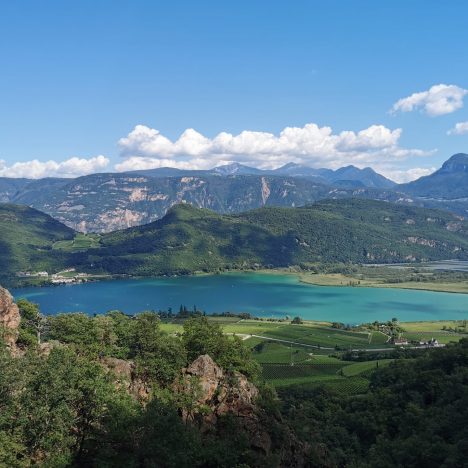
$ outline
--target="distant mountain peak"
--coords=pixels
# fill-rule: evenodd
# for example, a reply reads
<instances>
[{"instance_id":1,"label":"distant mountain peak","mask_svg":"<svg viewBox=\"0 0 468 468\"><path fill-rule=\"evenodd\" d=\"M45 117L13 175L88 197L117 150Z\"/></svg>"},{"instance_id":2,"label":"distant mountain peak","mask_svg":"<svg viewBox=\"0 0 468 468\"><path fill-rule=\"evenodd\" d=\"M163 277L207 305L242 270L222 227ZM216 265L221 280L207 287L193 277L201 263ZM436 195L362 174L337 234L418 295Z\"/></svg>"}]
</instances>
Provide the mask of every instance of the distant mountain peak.
<instances>
[{"instance_id":1,"label":"distant mountain peak","mask_svg":"<svg viewBox=\"0 0 468 468\"><path fill-rule=\"evenodd\" d=\"M440 172L445 173L468 172L468 154L462 153L457 153L448 159L441 167Z\"/></svg>"},{"instance_id":2,"label":"distant mountain peak","mask_svg":"<svg viewBox=\"0 0 468 468\"><path fill-rule=\"evenodd\" d=\"M237 162L231 163L215 167L212 172L222 175L250 174L254 174L262 172L260 169L250 167Z\"/></svg>"},{"instance_id":3,"label":"distant mountain peak","mask_svg":"<svg viewBox=\"0 0 468 468\"><path fill-rule=\"evenodd\" d=\"M291 162L288 163L276 169L277 170L293 168L306 167L302 165L297 163Z\"/></svg>"},{"instance_id":4,"label":"distant mountain peak","mask_svg":"<svg viewBox=\"0 0 468 468\"><path fill-rule=\"evenodd\" d=\"M349 165L335 170L331 179L333 182L338 181L358 181L362 182L364 186L378 188L390 189L396 185L393 181L379 174L369 167L361 169L353 165Z\"/></svg>"},{"instance_id":5,"label":"distant mountain peak","mask_svg":"<svg viewBox=\"0 0 468 468\"><path fill-rule=\"evenodd\" d=\"M400 188L405 192L416 196L444 200L460 200L468 197L468 154L462 153L457 153L452 156L444 163L440 169L429 175L420 178L410 183L401 185ZM464 216L468 210L465 210Z\"/></svg>"}]
</instances>

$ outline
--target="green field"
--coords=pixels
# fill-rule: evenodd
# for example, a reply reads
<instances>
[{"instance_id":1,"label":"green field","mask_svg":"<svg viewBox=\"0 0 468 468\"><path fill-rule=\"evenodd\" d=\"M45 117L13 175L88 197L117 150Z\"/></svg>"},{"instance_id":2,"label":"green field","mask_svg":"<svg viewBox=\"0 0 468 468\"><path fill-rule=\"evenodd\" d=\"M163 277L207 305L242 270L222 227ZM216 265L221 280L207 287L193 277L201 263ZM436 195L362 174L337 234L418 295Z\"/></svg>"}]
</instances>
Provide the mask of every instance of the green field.
<instances>
[{"instance_id":1,"label":"green field","mask_svg":"<svg viewBox=\"0 0 468 468\"><path fill-rule=\"evenodd\" d=\"M258 340L258 342L252 351L254 357L260 364L277 363L283 363L287 364L291 363L302 363L311 361L311 355L302 348L283 345L277 342L271 342L265 341L259 338L252 338ZM250 347L251 343L249 343Z\"/></svg>"},{"instance_id":2,"label":"green field","mask_svg":"<svg viewBox=\"0 0 468 468\"><path fill-rule=\"evenodd\" d=\"M390 365L394 359L382 359L356 362L339 359L349 349L365 351L382 350L390 352L396 348L387 342L388 337L384 333L361 328L346 330L332 328L331 323L307 321L299 325L284 321L243 320L235 317L209 317L210 321L216 322L222 326L225 333L239 336L251 350L254 359L261 365L263 379L278 389L291 385L324 386L338 392L358 394L367 390L372 372L381 367ZM405 330L402 335L409 340L428 340L433 337L443 344L458 340L467 335L460 332L466 329L466 321L435 321L433 322L415 322L401 323L401 327ZM169 333L181 332L183 321L174 321L164 320L161 327Z\"/></svg>"},{"instance_id":3,"label":"green field","mask_svg":"<svg viewBox=\"0 0 468 468\"><path fill-rule=\"evenodd\" d=\"M403 336L409 340L416 341L427 341L433 338L438 340L441 344L447 344L451 342L457 342L462 338L468 336L468 324L466 320L462 320L458 321L443 321L421 322L405 322L401 324L404 330Z\"/></svg>"},{"instance_id":4,"label":"green field","mask_svg":"<svg viewBox=\"0 0 468 468\"><path fill-rule=\"evenodd\" d=\"M346 349L351 348L356 349L381 347L386 345L387 337L379 332L357 331L348 331L332 328L330 323L320 322L306 322L301 325L293 325L288 322L272 322L249 320L243 320L224 327L225 332L243 335L256 335L267 338L289 341L294 343L298 343L312 347L335 349L335 347Z\"/></svg>"},{"instance_id":5,"label":"green field","mask_svg":"<svg viewBox=\"0 0 468 468\"><path fill-rule=\"evenodd\" d=\"M66 240L55 242L52 246L54 250L61 250L67 252L76 252L83 251L94 248L98 248L100 244L100 236L97 234L87 234L77 233L73 240Z\"/></svg>"},{"instance_id":6,"label":"green field","mask_svg":"<svg viewBox=\"0 0 468 468\"><path fill-rule=\"evenodd\" d=\"M346 366L343 369L343 374L347 377L351 377L359 375L363 376L367 376L374 370L378 368L384 367L390 364L394 360L390 359L383 359L385 360L372 361L356 362Z\"/></svg>"}]
</instances>

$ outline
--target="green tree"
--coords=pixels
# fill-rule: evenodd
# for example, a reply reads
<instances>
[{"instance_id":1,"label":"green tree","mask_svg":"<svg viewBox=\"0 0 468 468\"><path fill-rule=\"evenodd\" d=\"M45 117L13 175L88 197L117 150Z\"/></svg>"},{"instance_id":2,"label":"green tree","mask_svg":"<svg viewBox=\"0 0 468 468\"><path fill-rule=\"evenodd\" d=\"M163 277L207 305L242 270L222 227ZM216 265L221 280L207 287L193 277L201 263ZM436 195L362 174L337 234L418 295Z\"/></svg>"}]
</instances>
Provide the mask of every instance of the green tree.
<instances>
[{"instance_id":1,"label":"green tree","mask_svg":"<svg viewBox=\"0 0 468 468\"><path fill-rule=\"evenodd\" d=\"M227 370L237 370L252 378L258 376L259 372L259 366L257 362L253 360L250 350L247 348L240 338L236 336L230 337L224 334L222 328L216 323L210 322L207 317L202 316L187 320L184 324L182 338L183 343L187 352L187 357L190 362L201 355L208 354L218 365Z\"/></svg>"},{"instance_id":2,"label":"green tree","mask_svg":"<svg viewBox=\"0 0 468 468\"><path fill-rule=\"evenodd\" d=\"M41 333L44 325L44 321L40 313L39 306L24 299L19 299L17 303L20 312L21 320L17 343L19 347L26 348L31 346L35 346L41 342Z\"/></svg>"},{"instance_id":3,"label":"green tree","mask_svg":"<svg viewBox=\"0 0 468 468\"><path fill-rule=\"evenodd\" d=\"M160 320L157 314L150 312L146 312L136 316L134 328L133 343L131 350L131 354L135 359L138 374L146 380L163 386L172 383L177 374L186 362L186 354L181 342L177 339L170 337L160 329Z\"/></svg>"}]
</instances>

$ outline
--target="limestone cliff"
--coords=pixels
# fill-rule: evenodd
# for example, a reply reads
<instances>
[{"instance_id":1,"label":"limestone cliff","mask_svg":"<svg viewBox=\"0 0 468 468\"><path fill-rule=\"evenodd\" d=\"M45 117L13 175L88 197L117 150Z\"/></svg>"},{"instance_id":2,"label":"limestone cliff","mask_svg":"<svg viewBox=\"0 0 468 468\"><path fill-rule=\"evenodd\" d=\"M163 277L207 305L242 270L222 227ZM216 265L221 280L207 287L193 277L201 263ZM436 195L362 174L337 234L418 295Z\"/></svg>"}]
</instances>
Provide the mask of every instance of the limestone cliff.
<instances>
[{"instance_id":1,"label":"limestone cliff","mask_svg":"<svg viewBox=\"0 0 468 468\"><path fill-rule=\"evenodd\" d=\"M8 290L0 287L0 332L4 341L9 349L13 352L16 352L16 342L18 337L20 322L20 313L18 307L14 302L12 297Z\"/></svg>"}]
</instances>

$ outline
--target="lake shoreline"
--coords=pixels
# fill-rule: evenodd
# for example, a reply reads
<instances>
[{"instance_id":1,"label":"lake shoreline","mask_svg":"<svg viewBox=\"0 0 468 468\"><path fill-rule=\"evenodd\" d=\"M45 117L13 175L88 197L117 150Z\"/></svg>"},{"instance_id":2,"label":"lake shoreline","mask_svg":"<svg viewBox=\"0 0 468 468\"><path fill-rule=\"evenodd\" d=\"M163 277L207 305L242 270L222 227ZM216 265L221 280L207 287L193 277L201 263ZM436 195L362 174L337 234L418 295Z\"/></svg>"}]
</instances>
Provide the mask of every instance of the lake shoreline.
<instances>
[{"instance_id":1,"label":"lake shoreline","mask_svg":"<svg viewBox=\"0 0 468 468\"><path fill-rule=\"evenodd\" d=\"M300 283L308 285L328 287L357 288L395 289L405 290L422 291L446 293L459 294L468 294L468 283L459 282L445 283L428 283L434 286L432 287L414 282L414 286L406 283L380 283L367 279L360 279L340 274L334 274L310 273L306 271L293 271L289 269L283 269L250 270L244 270L241 272L249 273L256 272L264 274L279 275L289 275L297 277ZM448 287L437 288L438 284L444 284L448 286L452 285L456 286L461 284L466 286L466 291L456 289ZM331 278L334 275L345 281L353 281L356 283L350 284L339 284ZM356 284L359 280L360 284Z\"/></svg>"},{"instance_id":2,"label":"lake shoreline","mask_svg":"<svg viewBox=\"0 0 468 468\"><path fill-rule=\"evenodd\" d=\"M204 272L198 271L187 274L161 275L144 276L136 275L97 275L81 282L76 282L68 284L68 286L75 286L81 284L109 281L113 281L133 279L137 280L155 278L162 278L196 277L215 276L225 274L248 274L253 273L273 275L282 275L293 276L297 278L299 283L306 285L327 287L360 288L393 289L435 292L457 294L468 294L468 282L424 283L413 282L395 283L380 283L369 278L358 278L340 273L334 273L330 274L322 273L311 273L307 271L299 271L284 267L268 269L246 269L230 270L222 272ZM61 285L47 282L37 284L21 285L10 288L15 289L34 287L41 288ZM388 267L393 265L382 265L382 267ZM343 284L343 281L348 282L348 284ZM336 282L339 278L340 283Z\"/></svg>"},{"instance_id":3,"label":"lake shoreline","mask_svg":"<svg viewBox=\"0 0 468 468\"><path fill-rule=\"evenodd\" d=\"M261 272L234 271L226 274L207 274L172 277L131 277L72 285L36 288L16 288L11 291L16 298L25 298L40 304L44 314L81 311L90 314L100 314L110 310L119 310L131 314L147 310L175 311L184 306L191 310L195 306L208 314L236 313L247 313L253 316L274 319L298 316L305 320L332 321L358 324L397 317L402 321L445 319L457 320L468 318L468 304L463 295L442 292L411 290L403 290L397 295L388 288L338 287L321 288L313 284L302 282L296 273L285 274L277 271Z\"/></svg>"}]
</instances>

